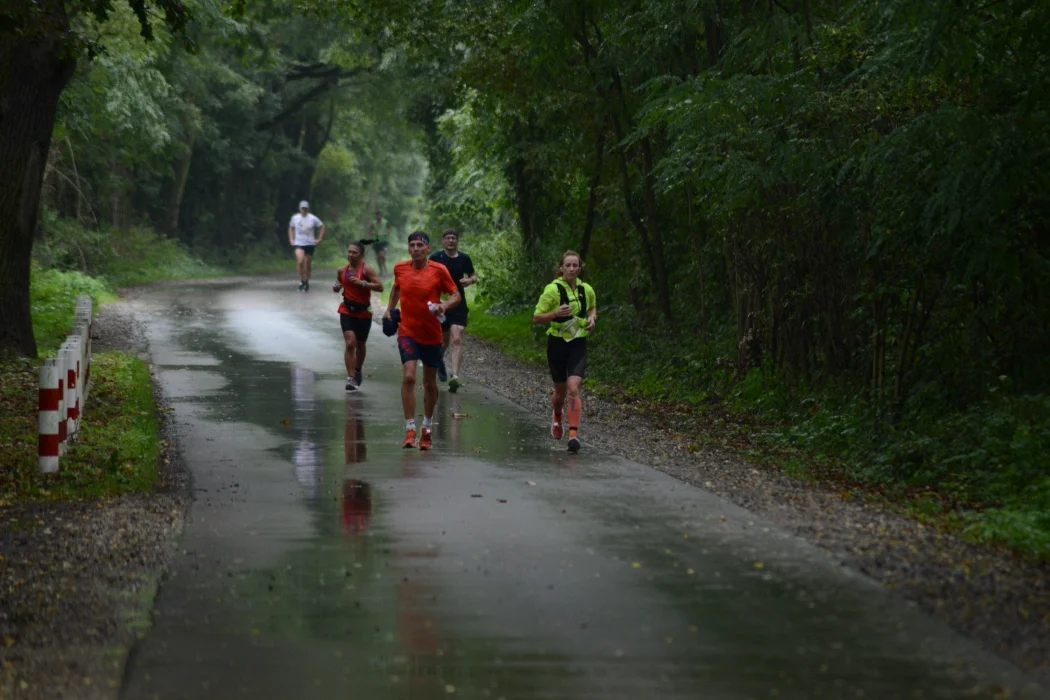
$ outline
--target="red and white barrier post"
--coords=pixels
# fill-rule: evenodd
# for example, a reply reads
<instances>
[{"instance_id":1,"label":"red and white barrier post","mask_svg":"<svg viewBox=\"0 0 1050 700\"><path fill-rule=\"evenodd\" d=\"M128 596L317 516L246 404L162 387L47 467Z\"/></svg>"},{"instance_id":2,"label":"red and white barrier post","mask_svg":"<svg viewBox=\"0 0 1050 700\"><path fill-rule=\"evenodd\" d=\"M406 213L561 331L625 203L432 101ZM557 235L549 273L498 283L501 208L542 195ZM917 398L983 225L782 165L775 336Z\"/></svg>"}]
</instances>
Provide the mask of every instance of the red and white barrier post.
<instances>
[{"instance_id":1,"label":"red and white barrier post","mask_svg":"<svg viewBox=\"0 0 1050 700\"><path fill-rule=\"evenodd\" d=\"M60 404L61 400L60 375L57 359L49 359L44 361L40 368L39 411L39 450L40 470L45 473L58 471L60 447Z\"/></svg>"},{"instance_id":2,"label":"red and white barrier post","mask_svg":"<svg viewBox=\"0 0 1050 700\"><path fill-rule=\"evenodd\" d=\"M90 381L91 357L92 302L89 296L80 296L76 301L74 331L66 340L58 351L56 358L45 360L40 369L39 408L39 450L40 470L45 473L58 471L59 458L65 451L68 442L76 437L84 410Z\"/></svg>"}]
</instances>

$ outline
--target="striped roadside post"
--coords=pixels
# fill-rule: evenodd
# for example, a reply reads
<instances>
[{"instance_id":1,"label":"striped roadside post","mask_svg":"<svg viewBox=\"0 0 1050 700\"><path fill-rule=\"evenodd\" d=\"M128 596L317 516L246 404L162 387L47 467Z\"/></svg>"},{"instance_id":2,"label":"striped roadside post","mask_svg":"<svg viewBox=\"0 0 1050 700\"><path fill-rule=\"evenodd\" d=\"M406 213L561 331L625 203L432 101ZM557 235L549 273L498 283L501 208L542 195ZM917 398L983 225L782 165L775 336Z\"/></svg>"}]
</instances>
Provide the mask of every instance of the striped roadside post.
<instances>
[{"instance_id":1,"label":"striped roadside post","mask_svg":"<svg viewBox=\"0 0 1050 700\"><path fill-rule=\"evenodd\" d=\"M57 354L55 360L58 373L58 380L59 402L58 406L59 418L59 427L58 431L59 439L59 455L64 454L66 449L66 442L68 434L67 405L67 398L66 383L67 379L66 368L66 356L64 352L65 345L63 345Z\"/></svg>"},{"instance_id":2,"label":"striped roadside post","mask_svg":"<svg viewBox=\"0 0 1050 700\"><path fill-rule=\"evenodd\" d=\"M64 353L64 359L66 382L66 408L65 415L67 423L67 432L66 439L67 443L75 437L79 423L79 412L80 408L78 383L79 363L79 340L75 335L69 337L60 353Z\"/></svg>"},{"instance_id":3,"label":"striped roadside post","mask_svg":"<svg viewBox=\"0 0 1050 700\"><path fill-rule=\"evenodd\" d=\"M59 407L61 396L59 369L57 359L48 359L43 362L40 368L39 409L39 441L38 445L39 465L41 472L52 473L58 470L60 446L60 414Z\"/></svg>"}]
</instances>

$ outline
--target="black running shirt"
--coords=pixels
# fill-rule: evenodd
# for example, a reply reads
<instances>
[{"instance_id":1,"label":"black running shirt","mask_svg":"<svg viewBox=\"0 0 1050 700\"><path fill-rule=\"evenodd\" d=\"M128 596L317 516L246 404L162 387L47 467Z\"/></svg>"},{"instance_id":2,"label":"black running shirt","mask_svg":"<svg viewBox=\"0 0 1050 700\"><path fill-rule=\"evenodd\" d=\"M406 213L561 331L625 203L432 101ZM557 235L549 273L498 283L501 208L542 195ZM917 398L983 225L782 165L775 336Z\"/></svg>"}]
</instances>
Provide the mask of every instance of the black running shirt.
<instances>
[{"instance_id":1,"label":"black running shirt","mask_svg":"<svg viewBox=\"0 0 1050 700\"><path fill-rule=\"evenodd\" d=\"M467 307L467 301L461 281L462 277L473 275L475 271L470 257L466 253L459 252L456 257L450 257L443 249L430 255L430 260L437 262L445 266L448 270L454 282L461 297L461 304L465 310Z\"/></svg>"}]
</instances>

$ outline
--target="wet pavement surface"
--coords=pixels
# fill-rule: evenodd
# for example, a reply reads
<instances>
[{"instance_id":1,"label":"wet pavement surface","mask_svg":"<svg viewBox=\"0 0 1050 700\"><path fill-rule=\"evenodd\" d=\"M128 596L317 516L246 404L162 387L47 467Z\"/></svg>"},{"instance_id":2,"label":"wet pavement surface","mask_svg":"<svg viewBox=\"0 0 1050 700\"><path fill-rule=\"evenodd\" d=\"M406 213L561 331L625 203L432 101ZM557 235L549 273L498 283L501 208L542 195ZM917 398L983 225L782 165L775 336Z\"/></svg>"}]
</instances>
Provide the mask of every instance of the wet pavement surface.
<instances>
[{"instance_id":1,"label":"wet pavement surface","mask_svg":"<svg viewBox=\"0 0 1050 700\"><path fill-rule=\"evenodd\" d=\"M318 282L316 292L297 294L294 283L266 281L249 284L211 283L152 289L137 300L160 381L172 405L182 453L192 474L195 495L173 568L157 599L153 627L131 654L123 694L124 698L740 698L955 698L1046 697L1028 677L864 578L835 565L825 554L725 501L639 464L588 448L573 456L547 436L547 425L481 387L468 384L453 396L443 388L436 413L433 452L401 449L400 367L395 343L373 325L362 392L346 395L336 297Z\"/></svg>"}]
</instances>

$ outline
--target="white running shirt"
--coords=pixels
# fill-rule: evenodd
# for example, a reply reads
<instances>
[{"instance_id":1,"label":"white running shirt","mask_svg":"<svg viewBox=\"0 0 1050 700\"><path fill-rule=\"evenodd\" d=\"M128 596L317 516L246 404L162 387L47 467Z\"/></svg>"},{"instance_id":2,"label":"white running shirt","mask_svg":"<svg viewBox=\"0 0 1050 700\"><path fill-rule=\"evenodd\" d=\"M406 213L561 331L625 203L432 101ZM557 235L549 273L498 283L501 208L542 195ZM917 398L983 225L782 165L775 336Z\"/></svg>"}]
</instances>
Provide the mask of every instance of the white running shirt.
<instances>
[{"instance_id":1,"label":"white running shirt","mask_svg":"<svg viewBox=\"0 0 1050 700\"><path fill-rule=\"evenodd\" d=\"M305 217L298 212L291 217L290 225L294 230L294 245L301 246L315 245L317 240L317 232L323 224L321 220L312 213L308 213Z\"/></svg>"}]
</instances>

